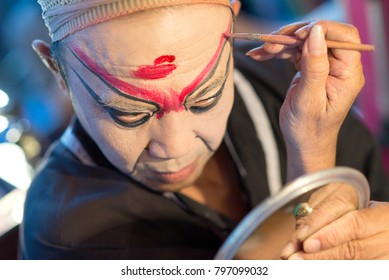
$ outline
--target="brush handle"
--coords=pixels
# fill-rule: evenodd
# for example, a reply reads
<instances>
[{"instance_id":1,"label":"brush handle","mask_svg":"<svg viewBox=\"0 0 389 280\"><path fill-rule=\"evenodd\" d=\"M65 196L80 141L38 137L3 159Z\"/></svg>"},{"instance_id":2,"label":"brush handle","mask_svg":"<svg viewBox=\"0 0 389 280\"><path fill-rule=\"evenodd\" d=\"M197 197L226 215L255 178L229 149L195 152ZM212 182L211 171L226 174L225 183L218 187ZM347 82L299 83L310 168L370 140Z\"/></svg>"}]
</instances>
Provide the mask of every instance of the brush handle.
<instances>
[{"instance_id":1,"label":"brush handle","mask_svg":"<svg viewBox=\"0 0 389 280\"><path fill-rule=\"evenodd\" d=\"M287 45L293 45L291 46L302 44L303 40L293 36L270 34L245 33L244 33L234 33L227 35L231 38L248 40L266 42ZM329 40L326 40L327 47L333 49L357 50L358 51L375 51L375 45L366 44L362 44L346 42L342 42Z\"/></svg>"}]
</instances>

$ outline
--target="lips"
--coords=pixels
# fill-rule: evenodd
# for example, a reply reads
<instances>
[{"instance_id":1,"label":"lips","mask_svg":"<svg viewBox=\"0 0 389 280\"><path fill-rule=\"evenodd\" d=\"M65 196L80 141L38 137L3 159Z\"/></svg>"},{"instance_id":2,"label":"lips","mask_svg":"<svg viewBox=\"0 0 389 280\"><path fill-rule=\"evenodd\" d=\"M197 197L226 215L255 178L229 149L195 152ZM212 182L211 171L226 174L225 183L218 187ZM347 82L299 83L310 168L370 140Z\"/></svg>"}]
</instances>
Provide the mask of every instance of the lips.
<instances>
[{"instance_id":1,"label":"lips","mask_svg":"<svg viewBox=\"0 0 389 280\"><path fill-rule=\"evenodd\" d=\"M176 172L161 172L151 171L153 177L160 181L164 183L177 183L183 181L188 178L192 175L194 171L196 166L195 162L191 163L191 164Z\"/></svg>"}]
</instances>

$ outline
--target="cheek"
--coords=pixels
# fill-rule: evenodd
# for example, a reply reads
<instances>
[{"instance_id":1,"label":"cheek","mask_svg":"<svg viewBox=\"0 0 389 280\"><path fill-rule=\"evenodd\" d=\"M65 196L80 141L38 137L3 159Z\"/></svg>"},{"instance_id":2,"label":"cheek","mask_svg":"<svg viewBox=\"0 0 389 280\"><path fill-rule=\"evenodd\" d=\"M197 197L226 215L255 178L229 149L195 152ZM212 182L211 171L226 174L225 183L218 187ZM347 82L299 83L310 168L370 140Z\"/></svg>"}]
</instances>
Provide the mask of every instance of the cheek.
<instances>
[{"instance_id":1,"label":"cheek","mask_svg":"<svg viewBox=\"0 0 389 280\"><path fill-rule=\"evenodd\" d=\"M145 148L147 141L144 136L144 133L139 132L139 129L131 130L123 129L113 125L111 121L103 118L92 127L95 141L108 160L115 166L121 170L126 171L132 171L133 168L140 155Z\"/></svg>"},{"instance_id":2,"label":"cheek","mask_svg":"<svg viewBox=\"0 0 389 280\"><path fill-rule=\"evenodd\" d=\"M199 115L199 129L195 133L208 143L208 145L215 149L219 146L224 136L229 115L231 111L234 99L233 86L229 87L227 84L222 97L217 105L209 112L203 115Z\"/></svg>"}]
</instances>

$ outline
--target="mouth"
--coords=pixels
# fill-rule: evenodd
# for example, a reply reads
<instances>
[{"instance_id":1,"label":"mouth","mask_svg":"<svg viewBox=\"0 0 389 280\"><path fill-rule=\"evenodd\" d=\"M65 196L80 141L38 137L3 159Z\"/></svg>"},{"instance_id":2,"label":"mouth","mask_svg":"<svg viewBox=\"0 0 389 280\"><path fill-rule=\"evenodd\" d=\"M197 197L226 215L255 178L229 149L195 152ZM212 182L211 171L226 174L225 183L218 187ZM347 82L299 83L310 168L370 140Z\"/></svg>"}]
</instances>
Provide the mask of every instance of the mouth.
<instances>
[{"instance_id":1,"label":"mouth","mask_svg":"<svg viewBox=\"0 0 389 280\"><path fill-rule=\"evenodd\" d=\"M196 165L195 161L187 166L176 172L163 172L151 171L153 177L160 181L164 183L168 183L169 184L181 182L188 178L192 175L194 171L196 166Z\"/></svg>"}]
</instances>

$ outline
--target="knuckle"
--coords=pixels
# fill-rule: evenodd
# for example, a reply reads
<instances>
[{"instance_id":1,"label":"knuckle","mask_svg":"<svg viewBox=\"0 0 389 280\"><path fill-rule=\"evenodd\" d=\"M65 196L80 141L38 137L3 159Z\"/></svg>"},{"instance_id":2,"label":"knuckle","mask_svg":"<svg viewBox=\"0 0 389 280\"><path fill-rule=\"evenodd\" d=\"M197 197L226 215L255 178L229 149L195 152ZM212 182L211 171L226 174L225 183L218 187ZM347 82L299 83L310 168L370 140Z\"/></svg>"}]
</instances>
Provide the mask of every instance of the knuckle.
<instances>
[{"instance_id":1,"label":"knuckle","mask_svg":"<svg viewBox=\"0 0 389 280\"><path fill-rule=\"evenodd\" d=\"M364 72L362 72L359 79L358 83L357 87L358 85L359 90L360 90L364 87L365 83L366 82L365 77L363 73Z\"/></svg>"},{"instance_id":2,"label":"knuckle","mask_svg":"<svg viewBox=\"0 0 389 280\"><path fill-rule=\"evenodd\" d=\"M363 248L359 242L357 241L351 241L344 243L344 245L342 247L342 251L343 253L341 254L343 259L348 260L354 260L359 259L359 257Z\"/></svg>"},{"instance_id":3,"label":"knuckle","mask_svg":"<svg viewBox=\"0 0 389 280\"><path fill-rule=\"evenodd\" d=\"M345 38L347 38L351 41L358 43L360 42L360 37L359 30L353 25L348 23L344 23L344 24L347 28L344 30Z\"/></svg>"},{"instance_id":4,"label":"knuckle","mask_svg":"<svg viewBox=\"0 0 389 280\"><path fill-rule=\"evenodd\" d=\"M355 198L355 203L353 198L349 198L351 194L343 193L342 193L335 196L333 196L327 200L318 203L317 207L315 207L315 213L321 217L326 217L330 220L334 220L338 217L342 216L347 213L356 209L356 205L357 201ZM328 211L328 207L329 208L333 209L333 211ZM340 208L339 205L343 205Z\"/></svg>"},{"instance_id":5,"label":"knuckle","mask_svg":"<svg viewBox=\"0 0 389 280\"><path fill-rule=\"evenodd\" d=\"M358 28L356 27L352 24L348 23L344 23L344 22L339 25L339 22L337 22L326 20L318 20L313 23L314 24L319 24L324 28L322 29L326 30L330 29L333 24L335 23L334 27L343 27L341 28L343 35L344 33L344 38L348 38L350 40L356 41L360 42L360 36Z\"/></svg>"},{"instance_id":6,"label":"knuckle","mask_svg":"<svg viewBox=\"0 0 389 280\"><path fill-rule=\"evenodd\" d=\"M359 239L366 235L365 234L367 229L367 227L365 219L365 214L363 210L359 210L361 211L355 211L348 213L348 217L350 222L351 228L351 232L355 235L351 237L354 239Z\"/></svg>"},{"instance_id":7,"label":"knuckle","mask_svg":"<svg viewBox=\"0 0 389 280\"><path fill-rule=\"evenodd\" d=\"M337 194L335 198L334 196L334 206L341 204L345 207L343 207L344 211L348 211L355 210L357 206L358 202L358 194L353 187L348 184L340 184L338 185Z\"/></svg>"},{"instance_id":8,"label":"knuckle","mask_svg":"<svg viewBox=\"0 0 389 280\"><path fill-rule=\"evenodd\" d=\"M357 37L359 37L359 32L357 27L352 24L343 22L343 23L340 24L345 27L344 33L345 32L349 35Z\"/></svg>"},{"instance_id":9,"label":"knuckle","mask_svg":"<svg viewBox=\"0 0 389 280\"><path fill-rule=\"evenodd\" d=\"M347 24L345 25L349 27L349 31L350 35L354 36L355 37L359 37L359 33L358 29L353 25L351 24Z\"/></svg>"}]
</instances>

